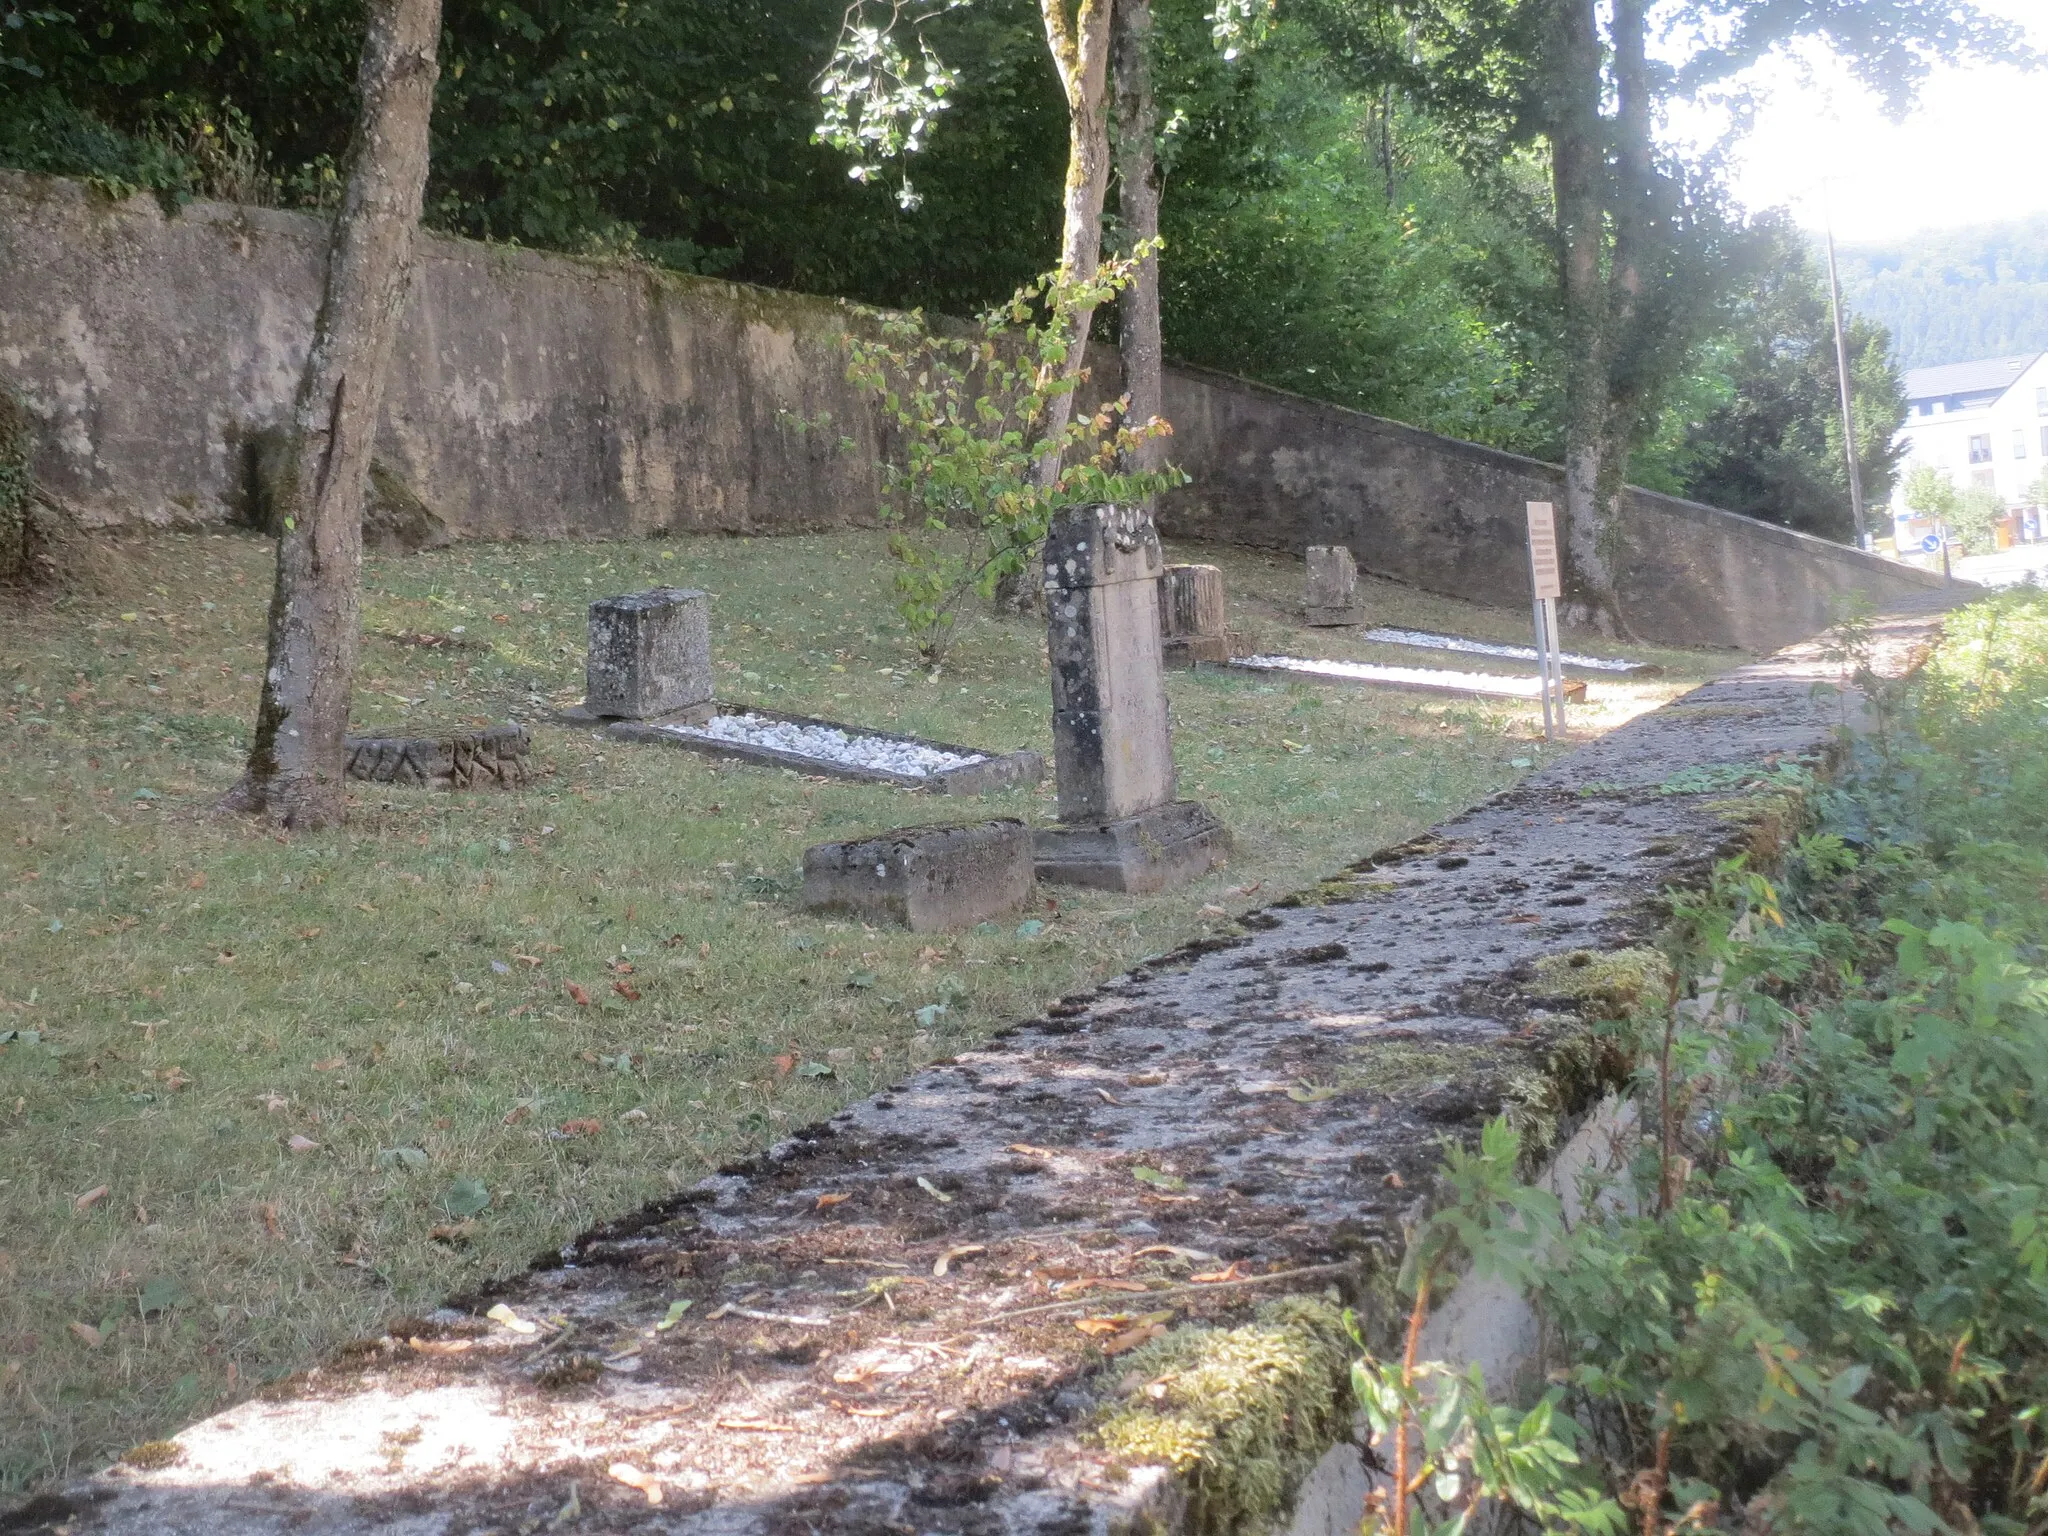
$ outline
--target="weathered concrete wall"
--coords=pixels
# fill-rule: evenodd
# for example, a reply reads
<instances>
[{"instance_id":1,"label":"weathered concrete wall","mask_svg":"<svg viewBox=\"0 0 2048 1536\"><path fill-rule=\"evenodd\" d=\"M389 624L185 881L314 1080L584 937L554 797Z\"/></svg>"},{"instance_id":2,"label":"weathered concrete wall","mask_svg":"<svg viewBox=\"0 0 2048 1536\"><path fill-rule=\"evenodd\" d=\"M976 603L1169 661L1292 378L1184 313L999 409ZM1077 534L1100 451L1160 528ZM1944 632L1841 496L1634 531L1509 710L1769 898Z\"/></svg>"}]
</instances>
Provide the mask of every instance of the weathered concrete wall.
<instances>
[{"instance_id":1,"label":"weathered concrete wall","mask_svg":"<svg viewBox=\"0 0 2048 1536\"><path fill-rule=\"evenodd\" d=\"M845 306L824 300L443 238L424 240L418 283L388 384L378 453L457 533L474 537L626 536L664 531L794 531L872 519L877 497L873 428L849 386L834 338L846 324ZM319 293L326 237L322 223L303 215L200 202L167 219L147 196L115 206L75 183L0 171L0 372L44 424L35 464L40 479L91 523L217 521L237 516L246 488L245 445L255 431L288 419ZM830 430L799 432L788 419L831 414ZM858 440L852 453L837 448L842 430Z\"/></svg>"},{"instance_id":2,"label":"weathered concrete wall","mask_svg":"<svg viewBox=\"0 0 2048 1536\"><path fill-rule=\"evenodd\" d=\"M1164 499L1159 520L1168 535L1299 551L1314 544L1348 544L1361 568L1433 591L1504 606L1529 602L1524 502L1564 499L1563 471L1554 465L1440 436L1204 370L1177 366L1165 378L1164 408L1174 426L1173 453L1194 481ZM1770 651L1826 628L1842 593L1862 589L1880 606L1942 584L1938 577L1813 537L1673 497L1631 489L1626 547L1618 562L1624 621L1641 638L1668 644Z\"/></svg>"},{"instance_id":3,"label":"weathered concrete wall","mask_svg":"<svg viewBox=\"0 0 2048 1536\"><path fill-rule=\"evenodd\" d=\"M791 532L872 522L877 504L877 425L845 378L836 338L851 312L836 301L432 237L387 392L379 455L456 533L472 537L626 536L671 531ZM241 510L251 435L288 417L318 295L325 229L309 216L199 202L169 219L146 197L115 206L73 183L0 171L0 373L41 421L36 473L90 523L221 521ZM1342 542L1365 569L1449 595L1505 605L1527 601L1522 503L1563 497L1559 469L1200 370L1171 368L1165 386L1175 452L1195 482L1165 499L1161 522L1170 534L1285 549ZM1883 604L1936 584L1939 578L1735 515L1637 490L1621 565L1625 620L1644 641L1768 651L1825 627L1840 593L1861 588ZM1114 354L1099 357L1098 384L1114 389Z\"/></svg>"}]
</instances>

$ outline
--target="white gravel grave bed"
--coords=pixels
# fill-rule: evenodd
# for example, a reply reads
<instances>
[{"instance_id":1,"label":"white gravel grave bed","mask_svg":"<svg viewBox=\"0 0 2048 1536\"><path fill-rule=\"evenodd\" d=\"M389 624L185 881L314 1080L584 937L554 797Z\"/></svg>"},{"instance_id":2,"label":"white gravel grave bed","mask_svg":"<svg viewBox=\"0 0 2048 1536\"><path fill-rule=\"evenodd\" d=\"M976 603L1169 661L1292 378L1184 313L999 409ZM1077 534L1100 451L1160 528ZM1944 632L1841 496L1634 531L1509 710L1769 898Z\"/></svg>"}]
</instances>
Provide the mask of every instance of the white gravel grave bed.
<instances>
[{"instance_id":1,"label":"white gravel grave bed","mask_svg":"<svg viewBox=\"0 0 2048 1536\"><path fill-rule=\"evenodd\" d=\"M1460 636L1388 627L1378 627L1366 631L1362 638L1368 641L1536 662L1537 653L1534 647L1481 641ZM1595 657L1563 651L1559 656L1563 664L1581 669L1626 673L1639 670L1644 664L1624 659Z\"/></svg>"},{"instance_id":2,"label":"white gravel grave bed","mask_svg":"<svg viewBox=\"0 0 2048 1536\"><path fill-rule=\"evenodd\" d=\"M662 733L689 739L727 742L782 752L831 763L919 779L988 761L986 754L950 752L928 745L879 736L854 733L828 726L777 719L746 712L718 714L703 726L665 724L657 727Z\"/></svg>"},{"instance_id":3,"label":"white gravel grave bed","mask_svg":"<svg viewBox=\"0 0 2048 1536\"><path fill-rule=\"evenodd\" d=\"M1247 671L1294 674L1325 680L1371 683L1397 687L1534 700L1540 697L1538 678L1383 665L1277 655L1258 655L1234 660L1228 665Z\"/></svg>"}]
</instances>

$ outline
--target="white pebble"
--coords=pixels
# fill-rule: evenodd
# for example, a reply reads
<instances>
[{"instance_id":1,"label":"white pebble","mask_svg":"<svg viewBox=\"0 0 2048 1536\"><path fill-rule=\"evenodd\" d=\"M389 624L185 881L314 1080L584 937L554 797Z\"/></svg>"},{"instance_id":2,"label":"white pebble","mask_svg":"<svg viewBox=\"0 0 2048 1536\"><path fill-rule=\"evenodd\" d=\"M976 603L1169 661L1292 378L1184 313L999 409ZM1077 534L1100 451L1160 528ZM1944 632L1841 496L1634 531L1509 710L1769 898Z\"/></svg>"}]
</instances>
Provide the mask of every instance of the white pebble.
<instances>
[{"instance_id":1,"label":"white pebble","mask_svg":"<svg viewBox=\"0 0 2048 1536\"><path fill-rule=\"evenodd\" d=\"M771 719L750 713L719 714L702 727L672 725L661 727L670 734L757 746L825 761L919 778L986 761L985 754L959 754L920 744L850 733L836 728Z\"/></svg>"}]
</instances>

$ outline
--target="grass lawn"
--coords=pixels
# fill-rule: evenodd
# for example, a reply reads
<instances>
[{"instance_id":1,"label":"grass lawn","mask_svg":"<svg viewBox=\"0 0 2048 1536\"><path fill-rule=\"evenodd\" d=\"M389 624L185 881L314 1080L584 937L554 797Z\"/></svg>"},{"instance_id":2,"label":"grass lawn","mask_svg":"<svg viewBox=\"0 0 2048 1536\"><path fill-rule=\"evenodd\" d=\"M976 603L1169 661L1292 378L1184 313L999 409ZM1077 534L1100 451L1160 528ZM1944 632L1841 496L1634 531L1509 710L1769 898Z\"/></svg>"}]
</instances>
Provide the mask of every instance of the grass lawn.
<instances>
[{"instance_id":1,"label":"grass lawn","mask_svg":"<svg viewBox=\"0 0 2048 1536\"><path fill-rule=\"evenodd\" d=\"M1034 919L936 939L806 915L792 903L802 847L812 842L987 812L1050 818L1051 787L966 803L736 766L547 725L535 728L542 777L525 792L458 796L362 786L345 829L292 839L209 811L238 769L261 662L270 548L245 534L162 534L131 544L125 593L0 610L0 1158L0 1492L32 1487L151 1439L379 1324L523 1263L595 1220L677 1188L949 1050L1426 825L1503 786L1540 756L1530 709L1200 673L1171 675L1182 791L1215 805L1238 835L1232 865L1191 888L1144 899L1043 889ZM916 671L890 612L879 536L715 538L624 544L479 545L368 564L357 720L363 728L434 728L523 717L580 697L586 601L664 582L710 589L722 696L999 749L1050 746L1042 632L1025 620L973 619L941 677ZM1224 565L1237 622L1268 647L1364 658L1381 649L1291 625L1299 563L1237 550L1175 550ZM1368 602L1383 621L1518 640L1527 619L1368 583ZM1656 683L1595 682L1586 722L1611 725L1729 664L1729 657L1658 654L1671 672Z\"/></svg>"}]
</instances>

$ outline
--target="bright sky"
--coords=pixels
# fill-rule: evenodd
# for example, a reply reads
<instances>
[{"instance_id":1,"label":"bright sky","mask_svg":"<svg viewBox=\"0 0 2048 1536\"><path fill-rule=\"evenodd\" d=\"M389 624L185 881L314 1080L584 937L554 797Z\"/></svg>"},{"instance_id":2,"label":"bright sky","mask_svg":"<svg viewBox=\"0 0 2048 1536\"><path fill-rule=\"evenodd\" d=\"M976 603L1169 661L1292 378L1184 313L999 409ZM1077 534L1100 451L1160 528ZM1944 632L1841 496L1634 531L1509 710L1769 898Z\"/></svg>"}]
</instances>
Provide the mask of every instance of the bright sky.
<instances>
[{"instance_id":1,"label":"bright sky","mask_svg":"<svg viewBox=\"0 0 2048 1536\"><path fill-rule=\"evenodd\" d=\"M1918 230L2004 219L2048 208L2048 72L2025 72L2009 67L1939 68L1926 83L1911 116L1893 124L1874 97L1822 52L1809 55L1810 75L1792 61L1776 61L1759 72L1771 99L1737 153L1733 182L1738 198L1753 210L1789 204L1801 224L1818 230L1823 220L1821 177L1827 177L1836 237L1842 241L1886 240ZM2048 53L2048 0L1979 0L1983 7L2026 25L2033 47Z\"/></svg>"}]
</instances>

